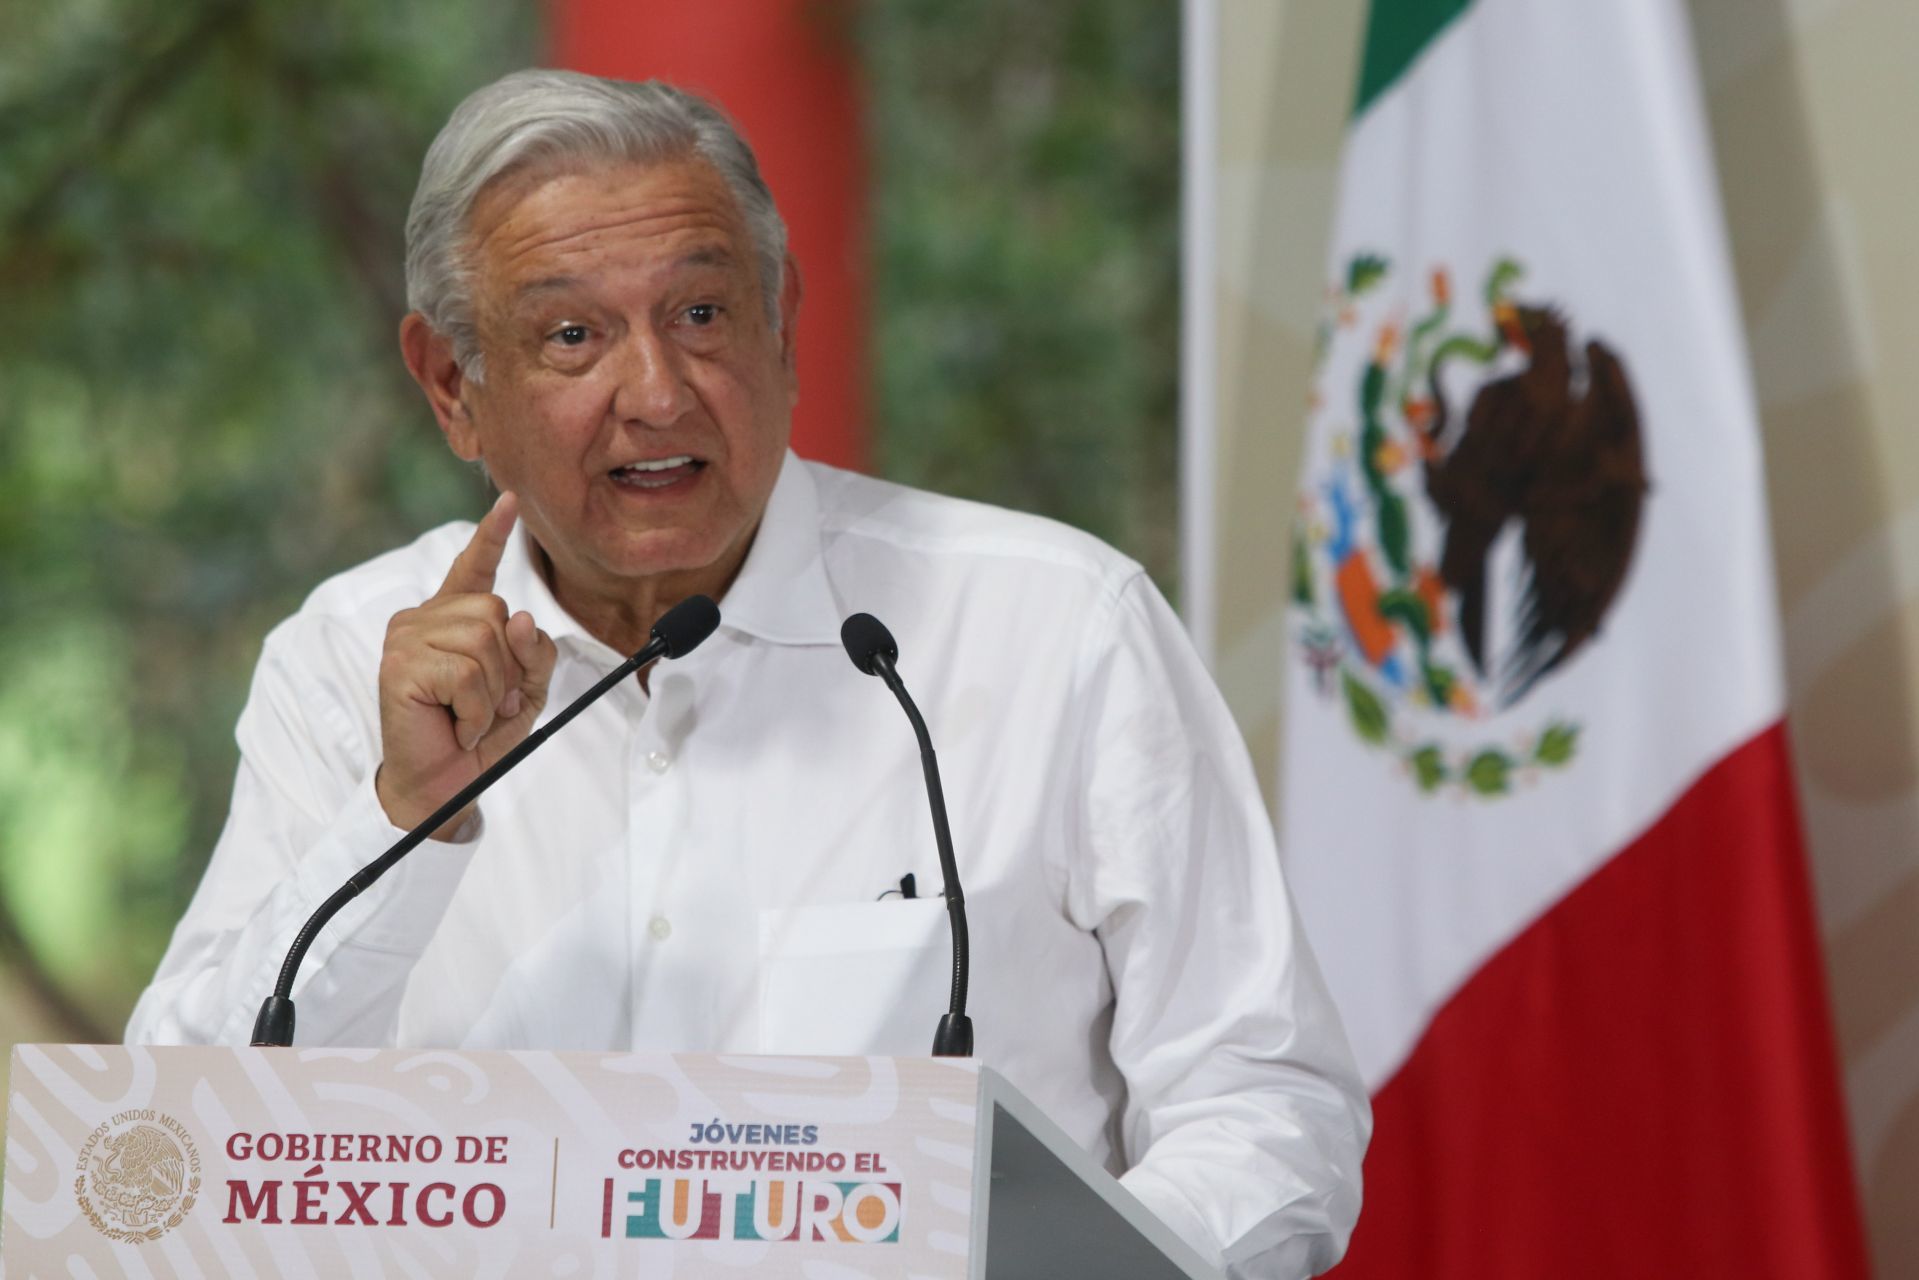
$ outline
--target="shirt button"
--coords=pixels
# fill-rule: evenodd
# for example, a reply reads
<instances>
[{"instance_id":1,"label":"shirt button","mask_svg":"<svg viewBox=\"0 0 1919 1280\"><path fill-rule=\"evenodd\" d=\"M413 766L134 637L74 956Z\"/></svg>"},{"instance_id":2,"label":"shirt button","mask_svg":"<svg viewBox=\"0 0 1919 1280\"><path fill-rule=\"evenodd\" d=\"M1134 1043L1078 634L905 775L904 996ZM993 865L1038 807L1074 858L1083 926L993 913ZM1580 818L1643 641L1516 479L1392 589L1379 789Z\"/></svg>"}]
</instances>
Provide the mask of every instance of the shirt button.
<instances>
[{"instance_id":1,"label":"shirt button","mask_svg":"<svg viewBox=\"0 0 1919 1280\"><path fill-rule=\"evenodd\" d=\"M650 769L657 774L663 774L671 767L672 759L668 754L657 750L648 753L645 759Z\"/></svg>"},{"instance_id":2,"label":"shirt button","mask_svg":"<svg viewBox=\"0 0 1919 1280\"><path fill-rule=\"evenodd\" d=\"M666 918L657 916L650 921L649 931L654 939L663 941L670 937L672 930L671 924Z\"/></svg>"}]
</instances>

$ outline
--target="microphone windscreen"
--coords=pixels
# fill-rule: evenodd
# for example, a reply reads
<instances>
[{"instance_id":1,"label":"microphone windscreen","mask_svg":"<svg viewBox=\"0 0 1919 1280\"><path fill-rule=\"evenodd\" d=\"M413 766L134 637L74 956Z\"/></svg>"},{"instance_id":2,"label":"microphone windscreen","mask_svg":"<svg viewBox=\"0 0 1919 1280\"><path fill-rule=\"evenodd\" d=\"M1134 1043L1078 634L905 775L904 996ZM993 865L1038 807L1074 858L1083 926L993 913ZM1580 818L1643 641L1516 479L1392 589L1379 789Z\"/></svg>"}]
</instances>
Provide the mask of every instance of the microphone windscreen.
<instances>
[{"instance_id":1,"label":"microphone windscreen","mask_svg":"<svg viewBox=\"0 0 1919 1280\"><path fill-rule=\"evenodd\" d=\"M862 612L849 616L843 623L841 631L842 642L853 664L862 672L869 675L880 674L875 665L875 658L883 654L889 661L897 662L899 654L897 645L887 627L871 614Z\"/></svg>"},{"instance_id":2,"label":"microphone windscreen","mask_svg":"<svg viewBox=\"0 0 1919 1280\"><path fill-rule=\"evenodd\" d=\"M692 595L668 610L652 628L651 635L663 645L666 658L679 658L695 649L718 627L721 613L713 600L703 595Z\"/></svg>"}]
</instances>

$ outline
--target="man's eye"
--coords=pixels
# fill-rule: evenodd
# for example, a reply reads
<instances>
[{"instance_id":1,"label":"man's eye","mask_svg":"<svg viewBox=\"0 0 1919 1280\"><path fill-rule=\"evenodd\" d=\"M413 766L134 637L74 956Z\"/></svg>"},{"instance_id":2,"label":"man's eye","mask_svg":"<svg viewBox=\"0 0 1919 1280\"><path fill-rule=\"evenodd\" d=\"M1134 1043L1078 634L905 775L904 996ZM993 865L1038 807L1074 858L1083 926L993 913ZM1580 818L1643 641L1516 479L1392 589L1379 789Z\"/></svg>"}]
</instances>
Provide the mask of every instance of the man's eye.
<instances>
[{"instance_id":1,"label":"man's eye","mask_svg":"<svg viewBox=\"0 0 1919 1280\"><path fill-rule=\"evenodd\" d=\"M688 308L685 314L690 323L698 327L705 327L715 322L719 316L719 307L714 304L697 304Z\"/></svg>"},{"instance_id":2,"label":"man's eye","mask_svg":"<svg viewBox=\"0 0 1919 1280\"><path fill-rule=\"evenodd\" d=\"M551 337L563 345L570 346L577 346L583 344L588 338L588 329L582 325L569 325L556 330Z\"/></svg>"}]
</instances>

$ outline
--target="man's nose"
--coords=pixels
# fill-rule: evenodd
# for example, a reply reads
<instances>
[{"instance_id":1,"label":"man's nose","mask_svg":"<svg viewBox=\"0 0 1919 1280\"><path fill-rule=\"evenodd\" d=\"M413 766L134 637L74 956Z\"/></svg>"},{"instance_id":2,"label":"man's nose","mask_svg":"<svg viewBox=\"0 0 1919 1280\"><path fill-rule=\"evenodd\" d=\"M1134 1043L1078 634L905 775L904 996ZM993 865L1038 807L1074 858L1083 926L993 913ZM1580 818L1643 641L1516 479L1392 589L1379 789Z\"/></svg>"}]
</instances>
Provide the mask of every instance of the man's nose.
<instances>
[{"instance_id":1,"label":"man's nose","mask_svg":"<svg viewBox=\"0 0 1919 1280\"><path fill-rule=\"evenodd\" d=\"M692 408L695 399L686 379L681 355L664 336L649 327L635 330L624 345L617 371L618 382L612 407L619 419L656 427L670 427Z\"/></svg>"}]
</instances>

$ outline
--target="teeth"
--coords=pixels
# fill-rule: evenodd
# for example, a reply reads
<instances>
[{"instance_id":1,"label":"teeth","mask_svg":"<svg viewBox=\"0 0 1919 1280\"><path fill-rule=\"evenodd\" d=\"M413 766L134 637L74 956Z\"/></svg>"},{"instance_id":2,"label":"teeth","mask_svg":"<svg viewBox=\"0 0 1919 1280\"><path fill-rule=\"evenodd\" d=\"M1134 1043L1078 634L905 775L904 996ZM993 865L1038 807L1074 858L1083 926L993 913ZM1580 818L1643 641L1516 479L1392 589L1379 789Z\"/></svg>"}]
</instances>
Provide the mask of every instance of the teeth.
<instances>
[{"instance_id":1,"label":"teeth","mask_svg":"<svg viewBox=\"0 0 1919 1280\"><path fill-rule=\"evenodd\" d=\"M680 455L653 461L635 462L620 469L644 472L657 472L691 464L694 459L689 455Z\"/></svg>"}]
</instances>

